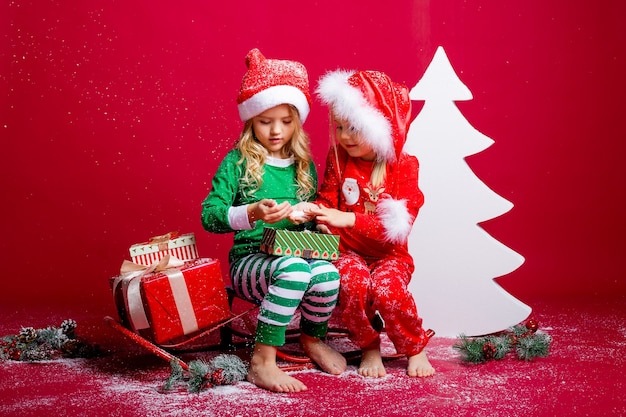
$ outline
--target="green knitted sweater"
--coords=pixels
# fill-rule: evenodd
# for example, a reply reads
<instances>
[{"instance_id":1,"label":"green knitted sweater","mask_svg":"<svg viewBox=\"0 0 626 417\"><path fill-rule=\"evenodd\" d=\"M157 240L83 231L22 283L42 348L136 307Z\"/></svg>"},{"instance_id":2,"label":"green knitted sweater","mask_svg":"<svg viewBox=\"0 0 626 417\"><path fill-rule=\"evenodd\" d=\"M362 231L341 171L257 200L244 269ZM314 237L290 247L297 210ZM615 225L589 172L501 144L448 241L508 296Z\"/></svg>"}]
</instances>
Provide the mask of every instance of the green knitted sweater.
<instances>
[{"instance_id":1,"label":"green knitted sweater","mask_svg":"<svg viewBox=\"0 0 626 417\"><path fill-rule=\"evenodd\" d=\"M234 232L234 243L229 254L229 262L254 252L259 252L264 227L295 230L313 229L314 224L295 225L286 219L274 224L267 224L262 221L257 221L251 230L234 230L229 223L228 214L229 208L253 203L263 199L273 199L279 204L287 200L292 206L301 201L297 197L297 184L295 180L295 163L285 167L275 166L269 163L264 164L263 182L260 188L251 196L245 196L241 190L239 182L245 168L245 161L240 165L236 164L241 158L241 153L237 150L231 150L224 158L213 178L211 191L202 204L201 220L204 229L212 233L225 233ZM315 182L315 189L317 189L317 173L313 162L310 162L310 172ZM313 194L309 200L315 199Z\"/></svg>"}]
</instances>

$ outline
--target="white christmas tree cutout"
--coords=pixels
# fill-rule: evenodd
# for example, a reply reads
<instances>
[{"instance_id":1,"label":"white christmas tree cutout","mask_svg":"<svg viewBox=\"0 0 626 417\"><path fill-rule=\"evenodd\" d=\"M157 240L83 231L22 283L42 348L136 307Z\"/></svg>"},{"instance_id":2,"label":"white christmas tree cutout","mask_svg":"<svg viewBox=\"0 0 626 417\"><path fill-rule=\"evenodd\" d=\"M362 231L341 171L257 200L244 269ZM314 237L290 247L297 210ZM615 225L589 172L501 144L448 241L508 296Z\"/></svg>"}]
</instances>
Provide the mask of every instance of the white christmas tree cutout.
<instances>
[{"instance_id":1,"label":"white christmas tree cutout","mask_svg":"<svg viewBox=\"0 0 626 417\"><path fill-rule=\"evenodd\" d=\"M455 337L462 333L470 336L483 335L503 330L524 320L531 312L531 308L515 298L493 280L513 271L524 262L524 258L492 237L477 224L508 212L514 205L493 192L473 172L463 158L482 151L494 142L473 128L453 102L473 99L471 92L460 80L453 69L443 48L439 47L422 78L410 92L411 100L425 100L423 108L411 125L405 147L406 152L416 156L420 163L419 185L425 196L425 202L416 220L409 239L409 249L415 261L416 268L409 287L426 328L432 328L439 337Z\"/></svg>"}]
</instances>

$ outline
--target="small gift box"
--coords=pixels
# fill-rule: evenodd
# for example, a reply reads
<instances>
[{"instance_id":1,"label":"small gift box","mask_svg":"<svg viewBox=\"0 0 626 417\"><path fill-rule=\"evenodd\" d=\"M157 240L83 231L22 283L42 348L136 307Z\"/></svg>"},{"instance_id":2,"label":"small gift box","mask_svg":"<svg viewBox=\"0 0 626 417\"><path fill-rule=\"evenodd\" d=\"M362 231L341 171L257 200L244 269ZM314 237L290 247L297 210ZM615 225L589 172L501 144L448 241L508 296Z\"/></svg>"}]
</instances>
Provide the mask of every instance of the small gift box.
<instances>
[{"instance_id":1,"label":"small gift box","mask_svg":"<svg viewBox=\"0 0 626 417\"><path fill-rule=\"evenodd\" d=\"M111 278L111 285L119 316L125 326L149 340L159 344L209 328L229 318L231 314L219 263L217 259L201 258L186 263L168 255L157 265L152 265L148 268L126 261L122 268L123 273L117 277Z\"/></svg>"},{"instance_id":2,"label":"small gift box","mask_svg":"<svg viewBox=\"0 0 626 417\"><path fill-rule=\"evenodd\" d=\"M159 236L152 237L149 241L132 245L129 250L131 259L135 263L148 266L162 259L166 254L170 254L181 260L187 261L198 258L195 235L193 233L178 235L178 233L174 232Z\"/></svg>"},{"instance_id":3,"label":"small gift box","mask_svg":"<svg viewBox=\"0 0 626 417\"><path fill-rule=\"evenodd\" d=\"M324 234L308 231L297 231L279 230L265 227L261 243L261 251L278 256L294 256L309 259L337 260L339 257L339 235Z\"/></svg>"}]
</instances>

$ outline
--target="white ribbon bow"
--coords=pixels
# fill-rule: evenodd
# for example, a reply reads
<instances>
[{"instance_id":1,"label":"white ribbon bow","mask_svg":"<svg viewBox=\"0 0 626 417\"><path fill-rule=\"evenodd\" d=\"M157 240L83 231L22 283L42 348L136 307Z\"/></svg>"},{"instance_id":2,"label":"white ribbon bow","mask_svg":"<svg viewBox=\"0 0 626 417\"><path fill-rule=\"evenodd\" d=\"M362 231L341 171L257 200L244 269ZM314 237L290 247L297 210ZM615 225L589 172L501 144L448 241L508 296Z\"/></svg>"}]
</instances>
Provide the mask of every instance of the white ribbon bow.
<instances>
[{"instance_id":1,"label":"white ribbon bow","mask_svg":"<svg viewBox=\"0 0 626 417\"><path fill-rule=\"evenodd\" d=\"M178 268L183 266L185 262L167 253L162 259L148 266L137 264L125 259L120 269L121 275L115 278L113 285L113 295L121 284L126 309L131 327L136 332L141 329L145 329L150 327L140 293L141 278L153 272L161 272L167 276L183 328L183 334L189 334L199 329L193 306L183 274Z\"/></svg>"}]
</instances>

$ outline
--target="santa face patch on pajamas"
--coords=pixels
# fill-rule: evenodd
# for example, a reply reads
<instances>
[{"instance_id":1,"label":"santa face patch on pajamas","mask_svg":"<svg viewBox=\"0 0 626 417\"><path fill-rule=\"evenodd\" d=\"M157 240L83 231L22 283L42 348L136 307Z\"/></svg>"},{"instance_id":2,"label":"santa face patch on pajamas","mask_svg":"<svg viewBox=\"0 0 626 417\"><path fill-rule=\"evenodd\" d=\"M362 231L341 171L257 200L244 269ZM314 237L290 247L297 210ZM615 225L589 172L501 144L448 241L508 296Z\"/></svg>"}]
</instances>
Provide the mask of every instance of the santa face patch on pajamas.
<instances>
[{"instance_id":1,"label":"santa face patch on pajamas","mask_svg":"<svg viewBox=\"0 0 626 417\"><path fill-rule=\"evenodd\" d=\"M359 187L356 179L352 178L345 178L342 187L342 192L344 196L346 205L350 206L355 204L358 200L360 195Z\"/></svg>"}]
</instances>

